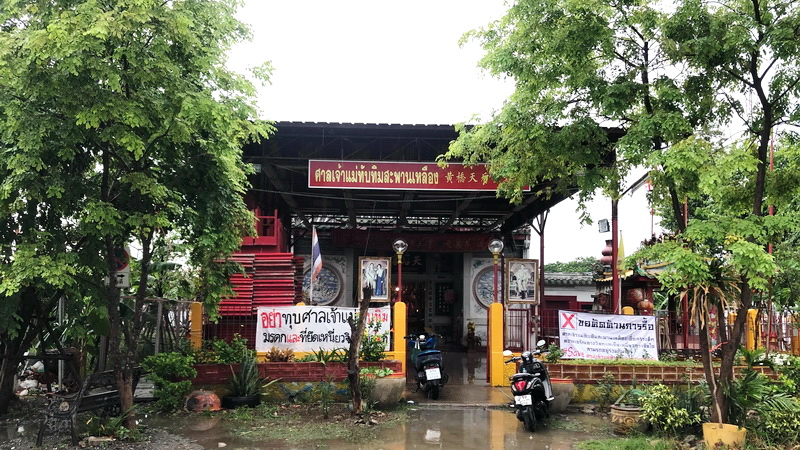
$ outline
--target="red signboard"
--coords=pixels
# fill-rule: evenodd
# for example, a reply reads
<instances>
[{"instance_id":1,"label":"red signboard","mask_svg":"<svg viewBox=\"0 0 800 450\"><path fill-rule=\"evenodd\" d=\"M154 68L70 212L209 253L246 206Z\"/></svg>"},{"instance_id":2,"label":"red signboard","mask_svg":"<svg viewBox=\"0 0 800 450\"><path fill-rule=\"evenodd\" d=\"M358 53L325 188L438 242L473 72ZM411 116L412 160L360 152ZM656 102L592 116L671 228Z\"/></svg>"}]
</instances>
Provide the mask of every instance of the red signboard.
<instances>
[{"instance_id":1,"label":"red signboard","mask_svg":"<svg viewBox=\"0 0 800 450\"><path fill-rule=\"evenodd\" d=\"M450 163L444 168L440 167L434 162L396 162L309 160L309 188L379 189L416 190L486 191L496 191L498 183L491 179L484 164L475 165L468 167L460 163Z\"/></svg>"}]
</instances>

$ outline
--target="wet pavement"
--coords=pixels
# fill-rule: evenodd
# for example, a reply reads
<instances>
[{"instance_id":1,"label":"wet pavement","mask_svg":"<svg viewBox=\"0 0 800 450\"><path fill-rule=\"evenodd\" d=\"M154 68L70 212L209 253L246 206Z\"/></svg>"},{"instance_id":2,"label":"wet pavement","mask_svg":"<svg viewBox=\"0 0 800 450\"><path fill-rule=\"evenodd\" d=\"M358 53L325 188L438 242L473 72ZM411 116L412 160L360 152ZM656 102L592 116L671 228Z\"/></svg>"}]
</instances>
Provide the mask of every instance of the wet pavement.
<instances>
[{"instance_id":1,"label":"wet pavement","mask_svg":"<svg viewBox=\"0 0 800 450\"><path fill-rule=\"evenodd\" d=\"M413 408L408 412L408 421L381 430L379 440L363 444L355 444L346 441L334 440L307 442L296 445L274 441L264 442L253 442L230 434L224 422L216 421L212 418L199 421L195 418L180 417L171 419L171 431L186 436L206 449L218 449L222 443L228 449L287 449L330 448L346 450L365 449L397 450L402 449L506 449L527 448L561 450L573 449L578 442L609 436L609 420L603 417L578 414L561 414L551 417L535 433L527 432L510 409L504 410L481 408Z\"/></svg>"},{"instance_id":2,"label":"wet pavement","mask_svg":"<svg viewBox=\"0 0 800 450\"><path fill-rule=\"evenodd\" d=\"M574 410L565 414L554 414L534 433L526 431L508 404L513 402L508 387L490 387L485 380L485 365L482 354L448 353L445 357L445 371L450 377L448 384L444 386L437 400L427 399L422 391L416 391L413 381L414 373L408 374L405 396L408 420L382 428L379 440L364 444L333 440L314 441L296 445L279 441L255 442L232 433L228 423L217 416L201 418L194 416L178 416L166 418L152 417L142 420L145 424L166 429L170 432L186 437L205 449L217 449L223 447L230 449L305 449L311 447L346 449L494 449L528 448L557 450L574 448L580 441L611 437L609 417L581 414ZM0 433L0 441L5 433L10 440L22 434L29 435L36 432L37 424L20 425L8 422Z\"/></svg>"}]
</instances>

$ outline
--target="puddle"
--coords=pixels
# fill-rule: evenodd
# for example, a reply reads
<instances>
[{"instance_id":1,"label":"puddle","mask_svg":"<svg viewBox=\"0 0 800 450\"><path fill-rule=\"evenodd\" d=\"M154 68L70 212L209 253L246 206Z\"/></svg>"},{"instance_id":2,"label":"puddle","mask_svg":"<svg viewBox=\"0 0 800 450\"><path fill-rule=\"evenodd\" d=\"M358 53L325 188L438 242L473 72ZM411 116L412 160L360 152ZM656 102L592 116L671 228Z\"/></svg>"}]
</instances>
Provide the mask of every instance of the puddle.
<instances>
[{"instance_id":1,"label":"puddle","mask_svg":"<svg viewBox=\"0 0 800 450\"><path fill-rule=\"evenodd\" d=\"M182 416L162 417L158 416L140 417L141 423L187 438L193 448L219 449L222 442L229 449L291 449L330 448L339 450L362 449L477 449L529 448L559 450L573 449L576 443L591 439L610 437L610 419L606 416L578 414L556 414L544 422L535 433L528 432L516 418L512 409L473 408L412 408L407 411L407 421L386 426L378 430L379 439L358 444L342 439L324 439L301 442L286 442L279 436L264 437L254 440L243 438L241 427L238 434L231 432L230 422L219 416ZM25 442L35 440L38 423L8 420L0 423L0 442L23 438ZM260 426L257 422L253 427L253 436L265 436L264 431L269 425ZM301 424L293 433L303 435L305 424ZM308 423L307 427L314 427L314 423ZM0 443L0 448L7 448Z\"/></svg>"},{"instance_id":2,"label":"puddle","mask_svg":"<svg viewBox=\"0 0 800 450\"><path fill-rule=\"evenodd\" d=\"M229 432L225 422L216 421L212 418L200 420L193 418L191 424L183 418L171 419L170 431L186 437L207 449L218 449L220 443L225 443L227 448L244 449L285 449L330 448L339 450L372 449L394 450L399 449L477 449L530 448L560 450L572 449L577 442L610 436L609 418L579 414L560 414L552 417L534 433L527 432L511 410L472 408L459 409L413 409L408 412L408 421L381 430L379 440L360 444L334 439L293 444L275 440L256 442L235 436ZM149 422L154 425L163 426L168 425L160 419Z\"/></svg>"}]
</instances>

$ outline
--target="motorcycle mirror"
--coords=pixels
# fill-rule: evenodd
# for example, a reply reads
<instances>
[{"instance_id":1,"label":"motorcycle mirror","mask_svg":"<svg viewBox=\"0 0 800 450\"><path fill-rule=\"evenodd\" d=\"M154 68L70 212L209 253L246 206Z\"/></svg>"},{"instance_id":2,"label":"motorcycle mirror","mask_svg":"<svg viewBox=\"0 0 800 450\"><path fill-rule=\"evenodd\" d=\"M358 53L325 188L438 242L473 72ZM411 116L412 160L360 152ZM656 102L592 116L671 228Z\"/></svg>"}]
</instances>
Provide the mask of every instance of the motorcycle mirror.
<instances>
[{"instance_id":1,"label":"motorcycle mirror","mask_svg":"<svg viewBox=\"0 0 800 450\"><path fill-rule=\"evenodd\" d=\"M512 351L508 350L504 350L502 354L505 357L512 356Z\"/></svg>"},{"instance_id":2,"label":"motorcycle mirror","mask_svg":"<svg viewBox=\"0 0 800 450\"><path fill-rule=\"evenodd\" d=\"M546 344L545 340L539 340L537 343L537 347L541 347L545 345Z\"/></svg>"}]
</instances>

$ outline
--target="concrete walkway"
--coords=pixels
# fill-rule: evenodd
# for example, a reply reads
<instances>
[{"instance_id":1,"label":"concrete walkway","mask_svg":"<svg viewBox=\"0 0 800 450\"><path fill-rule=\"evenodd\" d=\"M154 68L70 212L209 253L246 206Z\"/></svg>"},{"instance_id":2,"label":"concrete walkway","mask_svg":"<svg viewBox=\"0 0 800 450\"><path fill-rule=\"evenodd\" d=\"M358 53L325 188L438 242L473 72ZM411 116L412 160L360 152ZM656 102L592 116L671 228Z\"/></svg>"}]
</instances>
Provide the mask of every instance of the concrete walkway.
<instances>
[{"instance_id":1,"label":"concrete walkway","mask_svg":"<svg viewBox=\"0 0 800 450\"><path fill-rule=\"evenodd\" d=\"M415 374L413 367L409 367L406 389L404 397L418 405L428 407L461 407L478 408L501 407L514 403L509 387L492 387L486 381L486 373L485 352L467 352L443 351L444 371L449 377L448 383L441 389L439 399L435 400L426 398L425 393L416 389Z\"/></svg>"}]
</instances>

